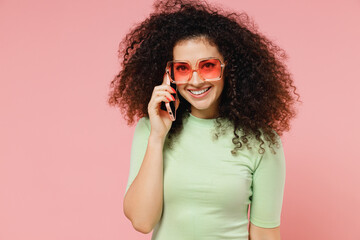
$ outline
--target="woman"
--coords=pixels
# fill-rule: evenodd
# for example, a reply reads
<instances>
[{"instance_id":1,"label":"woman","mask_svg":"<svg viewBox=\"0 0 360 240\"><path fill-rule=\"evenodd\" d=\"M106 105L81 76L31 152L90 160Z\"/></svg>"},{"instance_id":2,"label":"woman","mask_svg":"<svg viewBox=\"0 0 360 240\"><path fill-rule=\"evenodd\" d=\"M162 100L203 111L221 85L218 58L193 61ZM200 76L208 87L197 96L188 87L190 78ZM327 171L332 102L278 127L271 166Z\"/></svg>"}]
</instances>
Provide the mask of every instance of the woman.
<instances>
[{"instance_id":1,"label":"woman","mask_svg":"<svg viewBox=\"0 0 360 240\"><path fill-rule=\"evenodd\" d=\"M122 69L112 82L109 103L120 107L130 125L136 117L140 119L136 125L131 152L130 171L124 199L124 212L136 230L146 234L153 231L152 240L198 239L280 239L280 220L285 180L285 158L279 134L289 129L289 122L294 116L295 89L291 77L282 61L286 59L286 53L258 32L246 14L229 13L211 6L203 1L156 1L154 14L130 31L121 43L119 56L123 57ZM176 110L176 121L171 121L168 112L160 108L161 102L175 101L171 94L177 91ZM177 84L175 89L166 84L167 76ZM248 219L248 210L250 210L250 226Z\"/></svg>"}]
</instances>

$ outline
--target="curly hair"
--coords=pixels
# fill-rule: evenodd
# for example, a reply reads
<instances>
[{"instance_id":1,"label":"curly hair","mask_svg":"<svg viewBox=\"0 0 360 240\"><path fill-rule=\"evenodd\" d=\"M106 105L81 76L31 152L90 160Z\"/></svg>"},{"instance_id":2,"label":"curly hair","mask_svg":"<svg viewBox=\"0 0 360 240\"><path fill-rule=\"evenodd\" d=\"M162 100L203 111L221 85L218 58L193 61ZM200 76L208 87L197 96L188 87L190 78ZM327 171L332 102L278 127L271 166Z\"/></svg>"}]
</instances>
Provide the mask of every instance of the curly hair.
<instances>
[{"instance_id":1,"label":"curly hair","mask_svg":"<svg viewBox=\"0 0 360 240\"><path fill-rule=\"evenodd\" d=\"M119 45L119 59L122 59L120 72L115 76L110 85L112 89L109 94L108 103L112 106L118 106L129 125L133 125L135 117L140 118L148 116L147 108L155 86L162 84L164 71L167 61L173 60L173 48L179 41L203 37L211 44L216 45L227 64L224 70L224 77L225 81L219 107L219 115L216 119L216 139L222 131L221 119L227 119L232 123L234 136L232 140L235 146L231 152L234 156L244 143L250 150L249 140L253 135L260 144L259 153L263 154L266 150L261 146L265 143L262 138L269 142L269 146L273 151L272 144L278 145L278 137L290 129L290 121L296 114L294 106L296 94L298 102L300 97L284 62L289 57L283 50L258 31L255 22L244 12L239 13L229 12L209 4L204 1L180 0L171 0L163 1L159 0L154 3L154 12L146 19L132 28ZM173 139L180 133L183 127L183 120L189 116L190 104L178 93L181 103L177 111L177 119L173 123L167 136L170 148Z\"/></svg>"}]
</instances>

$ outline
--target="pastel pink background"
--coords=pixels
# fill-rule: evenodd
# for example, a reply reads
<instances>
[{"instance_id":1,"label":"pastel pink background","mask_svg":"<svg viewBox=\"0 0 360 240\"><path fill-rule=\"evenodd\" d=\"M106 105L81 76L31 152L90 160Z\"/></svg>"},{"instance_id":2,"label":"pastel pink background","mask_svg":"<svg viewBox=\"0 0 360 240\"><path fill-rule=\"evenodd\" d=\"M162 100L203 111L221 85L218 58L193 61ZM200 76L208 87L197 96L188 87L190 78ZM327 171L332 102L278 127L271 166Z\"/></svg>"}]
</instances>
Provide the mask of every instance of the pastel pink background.
<instances>
[{"instance_id":1,"label":"pastel pink background","mask_svg":"<svg viewBox=\"0 0 360 240\"><path fill-rule=\"evenodd\" d=\"M122 210L123 196L128 177L130 149L134 126L128 127L117 109L109 107L106 102L110 82L119 69L117 57L118 43L133 24L142 20L150 14L152 2L142 0L122 1L108 0L96 1L0 0L0 7L0 189L0 240L81 240L150 239L151 234L145 235L134 230ZM304 104L299 106L299 114L292 124L292 130L282 136L287 164L287 172L281 224L282 239L289 240L320 239L335 240L359 239L360 192L359 155L360 115L359 111L360 65L360 4L359 0L306 1L250 1L222 0L222 7L235 10L244 10L254 19L261 31L287 51L290 58L288 64Z\"/></svg>"}]
</instances>

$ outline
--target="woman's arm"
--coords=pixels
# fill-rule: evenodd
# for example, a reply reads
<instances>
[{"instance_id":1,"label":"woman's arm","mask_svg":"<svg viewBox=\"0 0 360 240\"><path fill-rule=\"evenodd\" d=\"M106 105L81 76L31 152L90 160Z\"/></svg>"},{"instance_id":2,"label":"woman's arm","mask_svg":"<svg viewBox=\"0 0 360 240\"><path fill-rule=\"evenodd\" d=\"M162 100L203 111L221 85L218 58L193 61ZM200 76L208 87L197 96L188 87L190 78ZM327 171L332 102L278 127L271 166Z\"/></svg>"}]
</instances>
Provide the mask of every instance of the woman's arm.
<instances>
[{"instance_id":1,"label":"woman's arm","mask_svg":"<svg viewBox=\"0 0 360 240\"><path fill-rule=\"evenodd\" d=\"M134 137L131 152L131 156L130 171L127 188L124 199L123 206L125 216L131 221L134 228L138 231L143 233L147 233L151 232L160 219L162 214L163 204L163 148L166 137L172 125L172 123L167 112L160 109L161 102L166 102L175 101L174 97L170 93L177 93L171 86L167 84L168 77L165 73L162 85L155 86L148 106L148 119L144 118L140 119L135 129ZM176 109L178 108L179 103L177 100Z\"/></svg>"},{"instance_id":2,"label":"woman's arm","mask_svg":"<svg viewBox=\"0 0 360 240\"><path fill-rule=\"evenodd\" d=\"M164 137L160 137L153 134L150 134L146 151L143 161L138 174L132 183L127 192L124 199L123 206L125 216L131 221L134 228L138 231L144 233L150 233L161 217L163 204L163 155Z\"/></svg>"},{"instance_id":3,"label":"woman's arm","mask_svg":"<svg viewBox=\"0 0 360 240\"><path fill-rule=\"evenodd\" d=\"M265 228L259 227L255 225L250 222L249 231L249 240L280 240L280 226L273 228Z\"/></svg>"}]
</instances>

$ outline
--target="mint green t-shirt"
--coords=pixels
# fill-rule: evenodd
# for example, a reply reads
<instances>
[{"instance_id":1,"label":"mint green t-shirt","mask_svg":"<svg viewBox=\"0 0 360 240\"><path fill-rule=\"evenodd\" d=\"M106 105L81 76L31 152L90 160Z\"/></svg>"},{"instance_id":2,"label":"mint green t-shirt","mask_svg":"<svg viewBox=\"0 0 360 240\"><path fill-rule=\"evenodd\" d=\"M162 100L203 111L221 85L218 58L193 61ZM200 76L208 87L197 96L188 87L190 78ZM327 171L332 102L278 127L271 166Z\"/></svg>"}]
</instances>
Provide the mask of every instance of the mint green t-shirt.
<instances>
[{"instance_id":1,"label":"mint green t-shirt","mask_svg":"<svg viewBox=\"0 0 360 240\"><path fill-rule=\"evenodd\" d=\"M250 203L250 220L254 225L265 228L273 228L280 225L280 220L285 180L285 159L281 141L279 137L279 148L273 146L276 154L272 153L267 141L263 145L266 151L262 156L258 151L259 144L256 140L249 151L244 144L237 156L232 156L231 151L235 145L231 142L234 136L232 127L217 139L213 138L215 126L215 119L201 119L190 114L189 118L183 120L184 127L172 149L163 148L164 184L164 196L162 217L153 230L152 240L223 240L227 239L238 240L248 240L248 209ZM150 122L148 117L142 117L136 126L132 144L129 176L125 194L138 173L144 157L150 132Z\"/></svg>"}]
</instances>

